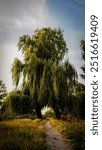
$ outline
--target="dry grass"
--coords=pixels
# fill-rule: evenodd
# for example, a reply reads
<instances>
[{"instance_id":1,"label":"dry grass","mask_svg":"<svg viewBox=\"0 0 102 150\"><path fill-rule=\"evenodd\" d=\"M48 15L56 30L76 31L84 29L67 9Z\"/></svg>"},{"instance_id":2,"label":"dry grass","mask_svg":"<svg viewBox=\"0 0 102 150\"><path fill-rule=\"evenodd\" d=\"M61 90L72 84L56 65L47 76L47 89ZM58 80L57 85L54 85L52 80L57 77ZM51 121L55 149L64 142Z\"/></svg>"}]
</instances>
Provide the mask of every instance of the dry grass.
<instances>
[{"instance_id":1,"label":"dry grass","mask_svg":"<svg viewBox=\"0 0 102 150\"><path fill-rule=\"evenodd\" d=\"M0 122L0 150L46 150L46 138L45 127L44 127L46 120L34 119L36 120L26 119L13 119L15 120L11 120ZM69 118L67 121L65 120L50 119L50 121L51 125L61 132L72 145L74 150L84 150L85 139L84 138L84 121L80 120L78 120L78 121L72 118Z\"/></svg>"},{"instance_id":2,"label":"dry grass","mask_svg":"<svg viewBox=\"0 0 102 150\"><path fill-rule=\"evenodd\" d=\"M82 120L78 120L78 121L71 118L70 121L66 121L53 119L50 119L50 122L52 125L54 127L62 133L72 145L74 150L84 150L85 148L85 132L84 134L85 130L85 122Z\"/></svg>"},{"instance_id":3,"label":"dry grass","mask_svg":"<svg viewBox=\"0 0 102 150\"><path fill-rule=\"evenodd\" d=\"M46 138L45 131L44 127L45 121L44 121L37 119L33 120L27 119L14 119L16 120L6 121L0 122L0 149L3 150L35 150L46 150Z\"/></svg>"}]
</instances>

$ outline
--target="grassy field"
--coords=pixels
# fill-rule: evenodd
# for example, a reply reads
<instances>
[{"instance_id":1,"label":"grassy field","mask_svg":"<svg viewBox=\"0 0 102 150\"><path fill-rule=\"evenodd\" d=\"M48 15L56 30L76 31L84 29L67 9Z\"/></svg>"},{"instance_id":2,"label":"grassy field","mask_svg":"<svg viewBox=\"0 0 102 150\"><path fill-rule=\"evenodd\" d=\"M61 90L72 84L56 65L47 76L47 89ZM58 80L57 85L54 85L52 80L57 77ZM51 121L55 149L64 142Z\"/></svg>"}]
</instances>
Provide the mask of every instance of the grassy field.
<instances>
[{"instance_id":1,"label":"grassy field","mask_svg":"<svg viewBox=\"0 0 102 150\"><path fill-rule=\"evenodd\" d=\"M4 121L0 122L0 150L47 150L46 143L46 139L45 126L44 126L47 120L33 119L35 120L27 119L14 119L12 120ZM83 150L85 149L84 144L85 146L84 124L85 122L82 120L77 120L70 117L65 120L49 119L50 122L52 126L62 133L66 138L71 144L73 146L73 150Z\"/></svg>"},{"instance_id":2,"label":"grassy field","mask_svg":"<svg viewBox=\"0 0 102 150\"><path fill-rule=\"evenodd\" d=\"M13 120L0 122L0 150L46 150L46 138L45 131L44 127L45 121L44 121L37 119L33 120L29 119L17 119Z\"/></svg>"},{"instance_id":3,"label":"grassy field","mask_svg":"<svg viewBox=\"0 0 102 150\"><path fill-rule=\"evenodd\" d=\"M74 150L84 150L85 148L85 122L82 120L78 120L78 121L72 118L68 118L70 119L66 121L64 120L65 121L61 120L51 119L50 120L51 125L61 132L68 141L69 142L70 142Z\"/></svg>"}]
</instances>

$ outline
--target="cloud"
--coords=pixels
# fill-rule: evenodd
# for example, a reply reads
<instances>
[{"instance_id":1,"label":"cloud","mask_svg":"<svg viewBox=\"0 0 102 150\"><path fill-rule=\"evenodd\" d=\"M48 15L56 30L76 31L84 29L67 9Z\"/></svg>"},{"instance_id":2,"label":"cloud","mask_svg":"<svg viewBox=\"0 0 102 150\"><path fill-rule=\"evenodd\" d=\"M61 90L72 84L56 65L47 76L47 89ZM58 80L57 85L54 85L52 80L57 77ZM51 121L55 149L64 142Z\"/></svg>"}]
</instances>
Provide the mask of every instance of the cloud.
<instances>
[{"instance_id":1,"label":"cloud","mask_svg":"<svg viewBox=\"0 0 102 150\"><path fill-rule=\"evenodd\" d=\"M7 39L7 40L10 39L10 36L14 36L19 33L26 34L26 32L30 32L36 28L38 27L49 26L53 26L53 25L55 21L49 14L46 3L46 0L11 0L2 0L4 1L0 1L0 43L1 43Z\"/></svg>"},{"instance_id":2,"label":"cloud","mask_svg":"<svg viewBox=\"0 0 102 150\"><path fill-rule=\"evenodd\" d=\"M46 0L4 0L0 0L0 79L1 79L6 83L8 91L10 91L12 88L11 72L10 71L11 65L15 57L19 57L21 60L21 56L20 52L18 52L17 48L17 44L20 36L23 34L33 34L33 31L37 28L48 26L54 27L56 22L49 12L47 7Z\"/></svg>"},{"instance_id":3,"label":"cloud","mask_svg":"<svg viewBox=\"0 0 102 150\"><path fill-rule=\"evenodd\" d=\"M11 72L10 71L11 65L15 57L19 57L21 60L21 54L17 49L17 44L20 36L24 34L33 34L33 31L37 28L46 27L50 26L51 27L55 27L59 26L63 28L63 24L64 24L62 17L60 21L59 22L59 17L55 18L53 18L57 15L52 16L47 4L47 0L0 0L0 79L2 79L6 84L8 90L9 92L12 88ZM77 69L79 66L79 59L80 55L79 54L80 52L78 43L82 40L78 38L82 36L80 36L82 31L79 32L73 31L74 26L71 29L68 22L67 27L68 28L64 27L64 36L68 46L69 50L69 55L66 55L66 58L70 56L71 63L74 64ZM74 0L78 3L81 3L85 0ZM67 22L66 20L69 18L66 18L65 22ZM70 31L67 30L69 29Z\"/></svg>"}]
</instances>

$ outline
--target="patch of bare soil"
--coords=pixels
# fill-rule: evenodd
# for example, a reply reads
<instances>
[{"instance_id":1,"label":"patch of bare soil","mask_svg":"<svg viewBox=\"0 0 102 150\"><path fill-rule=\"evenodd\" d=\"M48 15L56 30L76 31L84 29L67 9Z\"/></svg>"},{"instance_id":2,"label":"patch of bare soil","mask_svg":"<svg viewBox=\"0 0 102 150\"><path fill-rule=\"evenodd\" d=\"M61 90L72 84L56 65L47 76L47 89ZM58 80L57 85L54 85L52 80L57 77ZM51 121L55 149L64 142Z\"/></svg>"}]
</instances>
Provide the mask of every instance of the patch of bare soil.
<instances>
[{"instance_id":1,"label":"patch of bare soil","mask_svg":"<svg viewBox=\"0 0 102 150\"><path fill-rule=\"evenodd\" d=\"M70 144L65 141L62 137L61 133L60 133L52 127L49 121L47 121L45 125L46 135L47 140L47 144L48 150L72 150Z\"/></svg>"}]
</instances>

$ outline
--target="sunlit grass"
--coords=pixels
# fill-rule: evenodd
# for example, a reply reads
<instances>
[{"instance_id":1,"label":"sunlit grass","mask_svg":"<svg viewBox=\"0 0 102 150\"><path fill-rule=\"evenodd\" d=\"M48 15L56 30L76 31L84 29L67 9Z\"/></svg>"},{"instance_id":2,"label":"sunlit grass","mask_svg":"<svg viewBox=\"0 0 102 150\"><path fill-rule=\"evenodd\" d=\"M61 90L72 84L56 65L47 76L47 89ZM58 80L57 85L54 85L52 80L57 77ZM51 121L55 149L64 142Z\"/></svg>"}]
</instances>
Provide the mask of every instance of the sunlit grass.
<instances>
[{"instance_id":1,"label":"sunlit grass","mask_svg":"<svg viewBox=\"0 0 102 150\"><path fill-rule=\"evenodd\" d=\"M0 150L46 150L46 137L45 128L44 126L46 122L46 120L37 119L33 120L29 119L13 119L15 120L11 120L0 122ZM82 120L78 120L78 121L72 118L70 118L66 121L67 120L62 120L52 119L51 117L50 121L51 125L61 132L72 145L74 150L84 150L85 139L84 134L84 121Z\"/></svg>"},{"instance_id":2,"label":"sunlit grass","mask_svg":"<svg viewBox=\"0 0 102 150\"><path fill-rule=\"evenodd\" d=\"M37 119L33 120L27 119L16 119L14 120L8 121L4 121L0 123L0 149L3 150L35 150L46 150L46 136L44 127L45 121L44 121Z\"/></svg>"},{"instance_id":3,"label":"sunlit grass","mask_svg":"<svg viewBox=\"0 0 102 150\"><path fill-rule=\"evenodd\" d=\"M85 124L84 126L85 122L82 120L78 120L78 121L73 119L72 117L71 119L68 119L71 121L66 121L54 119L50 119L50 121L51 125L61 132L67 139L71 144L74 150L84 150L85 148Z\"/></svg>"}]
</instances>

